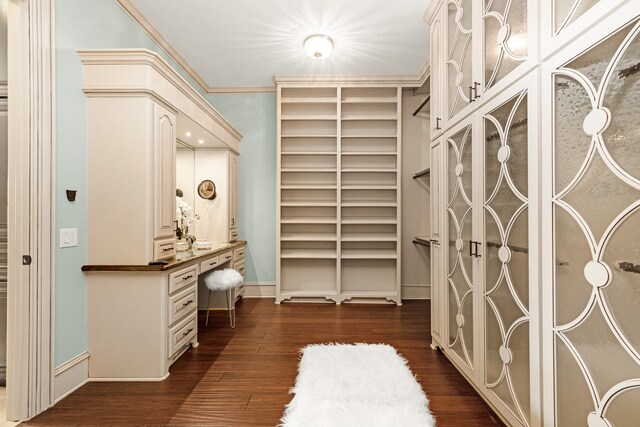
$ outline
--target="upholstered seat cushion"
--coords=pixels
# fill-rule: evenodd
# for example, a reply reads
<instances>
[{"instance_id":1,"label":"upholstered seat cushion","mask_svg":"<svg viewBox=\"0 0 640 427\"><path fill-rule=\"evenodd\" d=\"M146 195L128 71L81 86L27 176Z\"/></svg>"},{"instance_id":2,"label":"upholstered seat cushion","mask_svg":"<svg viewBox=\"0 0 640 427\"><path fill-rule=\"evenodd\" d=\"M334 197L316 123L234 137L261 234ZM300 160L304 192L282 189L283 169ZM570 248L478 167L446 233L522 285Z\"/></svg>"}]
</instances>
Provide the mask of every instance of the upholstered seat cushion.
<instances>
[{"instance_id":1,"label":"upholstered seat cushion","mask_svg":"<svg viewBox=\"0 0 640 427\"><path fill-rule=\"evenodd\" d=\"M226 290L238 287L243 283L243 277L239 272L231 268L228 268L220 270L215 270L204 277L204 284L211 290Z\"/></svg>"}]
</instances>

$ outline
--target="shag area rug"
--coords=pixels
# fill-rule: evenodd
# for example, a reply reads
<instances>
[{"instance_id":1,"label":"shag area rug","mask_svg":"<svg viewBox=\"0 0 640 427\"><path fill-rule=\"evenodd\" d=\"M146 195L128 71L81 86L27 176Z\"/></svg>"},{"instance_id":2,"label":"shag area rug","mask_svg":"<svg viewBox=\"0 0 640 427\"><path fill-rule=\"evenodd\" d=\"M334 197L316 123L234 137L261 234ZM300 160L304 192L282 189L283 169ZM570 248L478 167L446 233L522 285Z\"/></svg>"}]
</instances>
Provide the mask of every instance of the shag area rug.
<instances>
[{"instance_id":1,"label":"shag area rug","mask_svg":"<svg viewBox=\"0 0 640 427\"><path fill-rule=\"evenodd\" d=\"M301 349L302 354L295 386L290 391L296 395L286 407L281 422L283 427L334 427L338 426L359 427L414 427L435 426L435 421L428 407L428 399L408 367L405 359L400 356L392 346L381 344L314 344Z\"/></svg>"}]
</instances>

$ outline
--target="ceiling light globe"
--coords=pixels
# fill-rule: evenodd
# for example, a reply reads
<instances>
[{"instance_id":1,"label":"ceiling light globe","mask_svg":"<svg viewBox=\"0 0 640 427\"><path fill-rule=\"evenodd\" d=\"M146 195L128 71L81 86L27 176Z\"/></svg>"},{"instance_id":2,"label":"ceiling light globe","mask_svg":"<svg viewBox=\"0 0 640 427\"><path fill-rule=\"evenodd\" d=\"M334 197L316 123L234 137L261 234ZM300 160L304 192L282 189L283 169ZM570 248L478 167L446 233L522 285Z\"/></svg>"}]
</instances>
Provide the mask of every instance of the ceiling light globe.
<instances>
[{"instance_id":1,"label":"ceiling light globe","mask_svg":"<svg viewBox=\"0 0 640 427\"><path fill-rule=\"evenodd\" d=\"M317 59L324 59L330 55L332 51L333 47L333 43L331 38L325 35L320 34L316 34L310 36L305 39L303 45L306 52L310 57Z\"/></svg>"}]
</instances>

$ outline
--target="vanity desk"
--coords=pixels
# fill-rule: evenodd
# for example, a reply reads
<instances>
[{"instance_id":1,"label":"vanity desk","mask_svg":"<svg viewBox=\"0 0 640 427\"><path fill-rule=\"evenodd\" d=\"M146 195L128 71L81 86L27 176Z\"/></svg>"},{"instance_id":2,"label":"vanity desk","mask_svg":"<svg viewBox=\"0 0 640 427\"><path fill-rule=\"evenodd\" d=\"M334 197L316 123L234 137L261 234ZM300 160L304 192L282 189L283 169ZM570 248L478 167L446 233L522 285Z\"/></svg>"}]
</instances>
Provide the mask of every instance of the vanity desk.
<instances>
[{"instance_id":1,"label":"vanity desk","mask_svg":"<svg viewBox=\"0 0 640 427\"><path fill-rule=\"evenodd\" d=\"M164 265L86 265L82 267L87 282L89 377L92 381L161 381L169 375L169 368L190 346L198 347L197 335L198 277L215 268L234 268L244 275L244 253L246 241L238 241L232 243L215 245L211 250L193 250L179 252ZM244 292L244 286L236 290L235 299L240 298Z\"/></svg>"}]
</instances>

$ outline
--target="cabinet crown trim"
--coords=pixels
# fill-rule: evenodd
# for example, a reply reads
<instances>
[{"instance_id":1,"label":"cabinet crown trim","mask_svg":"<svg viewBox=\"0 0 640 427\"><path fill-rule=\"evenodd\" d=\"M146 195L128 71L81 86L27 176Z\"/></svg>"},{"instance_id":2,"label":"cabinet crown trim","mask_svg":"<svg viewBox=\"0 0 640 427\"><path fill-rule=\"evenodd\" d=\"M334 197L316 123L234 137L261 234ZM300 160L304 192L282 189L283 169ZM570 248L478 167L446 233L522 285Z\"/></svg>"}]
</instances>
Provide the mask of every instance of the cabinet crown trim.
<instances>
[{"instance_id":1,"label":"cabinet crown trim","mask_svg":"<svg viewBox=\"0 0 640 427\"><path fill-rule=\"evenodd\" d=\"M242 134L232 125L164 59L157 53L147 49L79 49L77 52L84 66L83 79L83 90L87 95L94 94L131 92L150 93L173 104L189 102L193 104L223 129L227 134L220 138L226 142L230 138L237 143L242 139ZM169 87L154 84L154 75L151 70L155 71L170 83ZM98 72L95 66L107 66L113 68L112 72ZM174 89L178 89L178 94L170 92ZM125 72L117 72L119 69Z\"/></svg>"}]
</instances>

